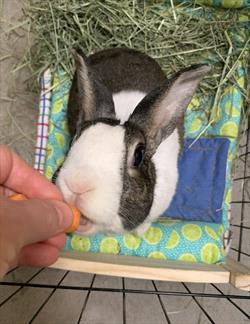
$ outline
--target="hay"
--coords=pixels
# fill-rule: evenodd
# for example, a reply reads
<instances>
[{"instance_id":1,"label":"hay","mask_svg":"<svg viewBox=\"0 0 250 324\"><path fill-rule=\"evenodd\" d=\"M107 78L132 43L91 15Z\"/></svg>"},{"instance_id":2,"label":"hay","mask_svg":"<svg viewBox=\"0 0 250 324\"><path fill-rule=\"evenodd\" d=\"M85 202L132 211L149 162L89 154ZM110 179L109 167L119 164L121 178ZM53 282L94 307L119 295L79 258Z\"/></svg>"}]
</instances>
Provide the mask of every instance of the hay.
<instances>
[{"instance_id":1,"label":"hay","mask_svg":"<svg viewBox=\"0 0 250 324\"><path fill-rule=\"evenodd\" d=\"M213 72L202 81L200 91L204 94L214 96L214 104L210 112L209 123L220 117L217 104L224 87L231 83L236 84L235 79L238 61L243 57L249 45L249 41L243 38L239 29L239 16L243 14L244 19L249 21L249 7L241 10L234 10L216 9L191 4L187 2L176 5L174 0L166 1L116 1L112 0L83 2L78 0L69 1L65 0L42 1L26 0L25 15L30 21L29 25L33 38L33 46L28 51L25 59L17 69L29 66L32 71L32 75L39 79L44 70L49 66L55 69L62 67L71 78L74 68L71 52L71 48L81 48L84 53L88 55L104 48L126 46L144 51L157 60L168 76L186 66L199 63L210 63L213 67ZM239 37L236 45L232 44L231 29L238 31ZM249 105L249 92L240 89L246 100ZM243 115L246 122L250 110L246 108ZM244 64L245 71L248 70L246 58Z\"/></svg>"}]
</instances>

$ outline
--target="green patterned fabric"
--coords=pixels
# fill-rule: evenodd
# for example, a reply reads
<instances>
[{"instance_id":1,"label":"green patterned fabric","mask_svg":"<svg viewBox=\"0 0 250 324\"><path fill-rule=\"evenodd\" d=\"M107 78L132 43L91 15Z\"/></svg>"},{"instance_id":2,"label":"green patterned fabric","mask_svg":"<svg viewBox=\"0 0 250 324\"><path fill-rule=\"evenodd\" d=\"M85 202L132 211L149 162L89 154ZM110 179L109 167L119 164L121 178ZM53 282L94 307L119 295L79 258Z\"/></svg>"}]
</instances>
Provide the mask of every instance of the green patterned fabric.
<instances>
[{"instance_id":1,"label":"green patterned fabric","mask_svg":"<svg viewBox=\"0 0 250 324\"><path fill-rule=\"evenodd\" d=\"M179 260L193 262L215 263L223 260L224 252L222 243L224 230L222 225L214 224L202 224L198 222L188 222L169 220L162 220L153 224L145 234L140 238L130 233L125 235L118 235L111 237L100 234L93 237L86 237L73 234L67 241L66 249L71 250L75 250L83 252L97 252L113 254L117 254L135 256L142 256L150 258L174 260Z\"/></svg>"},{"instance_id":2,"label":"green patterned fabric","mask_svg":"<svg viewBox=\"0 0 250 324\"><path fill-rule=\"evenodd\" d=\"M202 5L206 5L215 7L230 8L243 8L247 6L248 4L248 0L197 0L195 1L189 1L191 2ZM182 2L187 2L187 0L178 0L177 2L181 3Z\"/></svg>"},{"instance_id":3,"label":"green patterned fabric","mask_svg":"<svg viewBox=\"0 0 250 324\"><path fill-rule=\"evenodd\" d=\"M248 0L198 0L197 3L202 4L208 5L216 7L231 8L242 8L247 6L248 4Z\"/></svg>"},{"instance_id":4,"label":"green patterned fabric","mask_svg":"<svg viewBox=\"0 0 250 324\"><path fill-rule=\"evenodd\" d=\"M45 168L45 175L50 181L54 173L57 169L64 161L64 157L68 149L69 141L68 127L67 126L66 115L68 98L68 94L71 81L66 77L64 72L57 73L59 74L54 74L53 83L53 89L51 99L51 113L49 125L49 130L47 148L47 152Z\"/></svg>"}]
</instances>

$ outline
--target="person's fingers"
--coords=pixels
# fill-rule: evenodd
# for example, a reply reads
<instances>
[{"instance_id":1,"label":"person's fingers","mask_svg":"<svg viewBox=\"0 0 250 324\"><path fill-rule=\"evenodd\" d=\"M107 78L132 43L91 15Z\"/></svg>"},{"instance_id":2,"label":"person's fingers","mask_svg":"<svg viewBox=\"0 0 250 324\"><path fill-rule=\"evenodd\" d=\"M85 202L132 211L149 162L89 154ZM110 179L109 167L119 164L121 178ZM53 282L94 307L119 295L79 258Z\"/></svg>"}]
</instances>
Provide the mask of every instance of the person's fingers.
<instances>
[{"instance_id":1,"label":"person's fingers","mask_svg":"<svg viewBox=\"0 0 250 324\"><path fill-rule=\"evenodd\" d=\"M12 268L14 268L16 264L14 263L16 262L6 262L4 259L0 258L0 279L2 279L7 272ZM0 256L1 258L1 254Z\"/></svg>"},{"instance_id":2,"label":"person's fingers","mask_svg":"<svg viewBox=\"0 0 250 324\"><path fill-rule=\"evenodd\" d=\"M62 195L59 190L42 175L31 167L25 162L16 154L6 146L0 144L0 184L16 192L19 192L25 195L29 198L41 198L50 199L61 200L63 199Z\"/></svg>"},{"instance_id":3,"label":"person's fingers","mask_svg":"<svg viewBox=\"0 0 250 324\"><path fill-rule=\"evenodd\" d=\"M62 233L51 238L46 241L40 243L36 243L26 246L22 248L19 254L18 259L14 259L10 262L5 263L0 261L0 278L2 278L6 272L14 268L19 265L34 266L46 266L55 262L58 256L60 250L64 247L66 239L66 235Z\"/></svg>"},{"instance_id":4,"label":"person's fingers","mask_svg":"<svg viewBox=\"0 0 250 324\"><path fill-rule=\"evenodd\" d=\"M60 201L46 200L31 199L23 201L12 201L4 197L0 197L1 212L0 222L4 228L6 228L5 236L10 240L14 240L20 248L26 245L44 241L62 232L71 225L73 216L69 207L64 203Z\"/></svg>"},{"instance_id":5,"label":"person's fingers","mask_svg":"<svg viewBox=\"0 0 250 324\"><path fill-rule=\"evenodd\" d=\"M8 197L15 194L17 193L12 190L6 187L0 185L0 195L2 195Z\"/></svg>"},{"instance_id":6,"label":"person's fingers","mask_svg":"<svg viewBox=\"0 0 250 324\"><path fill-rule=\"evenodd\" d=\"M43 243L36 243L34 244L28 245L24 247L21 251L19 255L18 261L18 265L22 266L26 266L43 267L48 266L55 262L57 260L59 253L59 249L54 246L49 244Z\"/></svg>"},{"instance_id":7,"label":"person's fingers","mask_svg":"<svg viewBox=\"0 0 250 324\"><path fill-rule=\"evenodd\" d=\"M44 243L54 246L59 249L61 250L65 245L66 241L66 234L62 233L59 234L43 242Z\"/></svg>"}]
</instances>

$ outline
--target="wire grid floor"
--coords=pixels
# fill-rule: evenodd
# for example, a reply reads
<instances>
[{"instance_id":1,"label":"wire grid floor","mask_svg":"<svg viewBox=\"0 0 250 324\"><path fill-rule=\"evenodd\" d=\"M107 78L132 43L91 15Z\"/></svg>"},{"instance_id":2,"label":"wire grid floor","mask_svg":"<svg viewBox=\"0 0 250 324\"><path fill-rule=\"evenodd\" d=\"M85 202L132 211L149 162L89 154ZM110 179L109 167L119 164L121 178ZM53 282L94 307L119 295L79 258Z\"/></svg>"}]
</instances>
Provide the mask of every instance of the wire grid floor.
<instances>
[{"instance_id":1,"label":"wire grid floor","mask_svg":"<svg viewBox=\"0 0 250 324\"><path fill-rule=\"evenodd\" d=\"M166 282L110 277L45 268L38 269L22 268L16 268L9 272L5 278L0 284L0 323L54 323L79 323L104 324L157 323L247 323L250 318L250 298L249 294L224 284L203 284ZM239 148L240 153L238 161L239 167L236 172L232 205L231 227L233 234L233 242L229 254L236 260L248 266L250 262L250 161L250 128L248 128L246 135L241 142Z\"/></svg>"}]
</instances>

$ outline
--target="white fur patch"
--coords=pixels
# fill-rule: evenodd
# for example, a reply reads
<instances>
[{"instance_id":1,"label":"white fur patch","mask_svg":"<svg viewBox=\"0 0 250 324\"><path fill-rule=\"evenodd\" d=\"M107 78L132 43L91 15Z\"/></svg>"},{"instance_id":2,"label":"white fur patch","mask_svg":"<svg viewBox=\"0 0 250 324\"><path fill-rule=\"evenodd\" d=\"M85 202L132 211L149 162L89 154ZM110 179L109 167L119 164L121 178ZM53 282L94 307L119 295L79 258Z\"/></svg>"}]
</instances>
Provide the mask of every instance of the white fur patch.
<instances>
[{"instance_id":1,"label":"white fur patch","mask_svg":"<svg viewBox=\"0 0 250 324\"><path fill-rule=\"evenodd\" d=\"M115 107L116 117L120 120L122 124L127 121L137 105L144 97L146 93L139 91L130 91L126 90L128 91L123 91L113 94L113 99Z\"/></svg>"},{"instance_id":2,"label":"white fur patch","mask_svg":"<svg viewBox=\"0 0 250 324\"><path fill-rule=\"evenodd\" d=\"M112 126L102 123L98 123L85 130L78 140L74 143L60 172L57 180L57 184L62 192L67 203L74 203L79 210L88 218L96 224L93 229L84 234L91 234L97 231L107 230L111 232L122 232L123 230L121 219L118 215L121 194L123 185L122 180L122 173L124 162L125 148L124 141L125 131L122 126Z\"/></svg>"}]
</instances>

